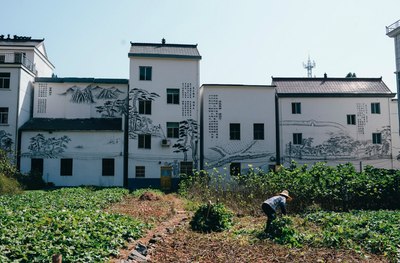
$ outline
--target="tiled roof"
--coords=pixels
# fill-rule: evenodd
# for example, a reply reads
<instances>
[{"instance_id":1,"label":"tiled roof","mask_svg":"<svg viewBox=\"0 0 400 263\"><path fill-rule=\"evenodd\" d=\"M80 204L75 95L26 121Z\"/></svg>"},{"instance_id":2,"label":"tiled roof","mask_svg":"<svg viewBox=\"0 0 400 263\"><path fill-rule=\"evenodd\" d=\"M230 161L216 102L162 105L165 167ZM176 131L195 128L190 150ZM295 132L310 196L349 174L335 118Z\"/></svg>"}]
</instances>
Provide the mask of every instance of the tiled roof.
<instances>
[{"instance_id":1,"label":"tiled roof","mask_svg":"<svg viewBox=\"0 0 400 263\"><path fill-rule=\"evenodd\" d=\"M20 129L26 131L122 131L122 118L99 118L77 119L63 119L59 118L55 119L51 118L32 118L23 125Z\"/></svg>"},{"instance_id":2,"label":"tiled roof","mask_svg":"<svg viewBox=\"0 0 400 263\"><path fill-rule=\"evenodd\" d=\"M272 77L272 84L276 85L276 89L279 96L316 96L314 97L323 96L368 96L376 96L393 97L395 96L382 80L381 78L276 78Z\"/></svg>"},{"instance_id":3,"label":"tiled roof","mask_svg":"<svg viewBox=\"0 0 400 263\"><path fill-rule=\"evenodd\" d=\"M128 84L130 80L126 79L115 79L95 78L88 78L68 77L63 78L55 77L37 77L36 79L35 77L35 82L39 82L58 83L86 83L107 84Z\"/></svg>"},{"instance_id":4,"label":"tiled roof","mask_svg":"<svg viewBox=\"0 0 400 263\"><path fill-rule=\"evenodd\" d=\"M131 47L130 51L128 55L130 57L155 57L176 58L183 58L198 59L202 59L197 48L197 45L179 44L167 44L163 41L162 43L131 43Z\"/></svg>"}]
</instances>

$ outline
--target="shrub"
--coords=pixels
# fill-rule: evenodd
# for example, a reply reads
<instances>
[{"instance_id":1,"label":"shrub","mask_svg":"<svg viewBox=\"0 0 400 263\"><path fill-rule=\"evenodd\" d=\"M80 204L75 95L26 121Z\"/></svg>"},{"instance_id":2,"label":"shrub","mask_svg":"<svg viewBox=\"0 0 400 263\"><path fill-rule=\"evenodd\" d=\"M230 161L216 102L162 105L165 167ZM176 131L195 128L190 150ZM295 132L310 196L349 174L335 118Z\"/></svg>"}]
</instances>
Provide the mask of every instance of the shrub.
<instances>
[{"instance_id":1,"label":"shrub","mask_svg":"<svg viewBox=\"0 0 400 263\"><path fill-rule=\"evenodd\" d=\"M294 247L299 247L301 246L301 242L300 237L298 233L293 226L293 222L291 218L286 216L282 216L284 217L279 217L273 221L272 221L269 232L270 237L276 242L280 244L283 244L288 245Z\"/></svg>"},{"instance_id":2,"label":"shrub","mask_svg":"<svg viewBox=\"0 0 400 263\"><path fill-rule=\"evenodd\" d=\"M214 204L208 203L210 204L205 204L199 207L199 208L195 213L190 223L191 228L196 231L209 233L210 232L220 232L228 229L233 225L232 219L233 215L230 211L226 209L224 205L220 203Z\"/></svg>"},{"instance_id":3,"label":"shrub","mask_svg":"<svg viewBox=\"0 0 400 263\"><path fill-rule=\"evenodd\" d=\"M5 194L12 194L19 193L21 190L19 183L15 179L11 178L8 177L2 174L0 174L0 195Z\"/></svg>"}]
</instances>

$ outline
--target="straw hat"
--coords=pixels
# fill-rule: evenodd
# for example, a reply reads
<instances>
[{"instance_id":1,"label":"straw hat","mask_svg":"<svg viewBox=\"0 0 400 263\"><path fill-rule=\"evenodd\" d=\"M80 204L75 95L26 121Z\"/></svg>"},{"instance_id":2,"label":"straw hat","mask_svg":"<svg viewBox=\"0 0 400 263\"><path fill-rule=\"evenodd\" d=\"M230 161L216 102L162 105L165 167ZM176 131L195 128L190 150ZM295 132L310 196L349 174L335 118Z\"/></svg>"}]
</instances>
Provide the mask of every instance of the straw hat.
<instances>
[{"instance_id":1,"label":"straw hat","mask_svg":"<svg viewBox=\"0 0 400 263\"><path fill-rule=\"evenodd\" d=\"M290 195L289 197L289 192L287 190L283 190L280 194L279 192L279 195L283 196L289 199L291 199Z\"/></svg>"}]
</instances>

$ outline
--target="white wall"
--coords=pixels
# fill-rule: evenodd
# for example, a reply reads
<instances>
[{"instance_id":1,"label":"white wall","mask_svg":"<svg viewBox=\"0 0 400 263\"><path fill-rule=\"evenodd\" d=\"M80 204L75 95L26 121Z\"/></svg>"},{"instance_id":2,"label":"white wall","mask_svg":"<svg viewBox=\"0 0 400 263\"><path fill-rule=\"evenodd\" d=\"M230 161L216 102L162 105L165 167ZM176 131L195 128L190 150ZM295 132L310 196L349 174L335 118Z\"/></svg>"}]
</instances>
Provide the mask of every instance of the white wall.
<instances>
[{"instance_id":1,"label":"white wall","mask_svg":"<svg viewBox=\"0 0 400 263\"><path fill-rule=\"evenodd\" d=\"M379 167L392 168L391 152L392 130L388 129L387 136L384 130L385 127L391 127L395 121L392 116L391 98L348 98L339 97L333 98L279 98L280 124L281 132L280 137L281 155L284 160L284 164L289 165L291 158L301 163L311 163L319 161L326 161L330 164L335 165L339 163L352 162L359 166L361 161L362 166L369 164ZM293 133L302 133L303 141L308 139L308 144L300 145L290 145L293 140ZM382 131L382 145L372 144L372 133L378 133ZM380 102L381 114L371 114L371 103ZM292 102L301 102L301 114L292 114ZM356 125L347 125L347 114L356 114ZM300 155L298 149L302 149Z\"/></svg>"},{"instance_id":2,"label":"white wall","mask_svg":"<svg viewBox=\"0 0 400 263\"><path fill-rule=\"evenodd\" d=\"M127 84L108 84L86 83L75 83L71 82L67 83L47 82L36 82L34 85L34 97L33 118L65 118L69 119L84 118L93 118L106 117L106 112L101 113L97 111L96 107L104 105L107 101L115 101L116 99L100 99L96 97L103 89L117 89L122 92L116 93L119 100L125 99L127 95ZM91 87L90 91L93 98L93 102L89 102L87 101L79 103L73 102L74 92L80 91L82 92L89 86ZM46 109L41 108L39 109L38 104L45 99ZM115 113L114 117L120 117L121 113ZM39 92L42 88L47 89L47 92Z\"/></svg>"},{"instance_id":3,"label":"white wall","mask_svg":"<svg viewBox=\"0 0 400 263\"><path fill-rule=\"evenodd\" d=\"M133 129L131 125L130 132L129 149L130 153L129 158L129 178L135 178L135 166L146 166L146 178L160 178L160 167L166 165L175 167L173 173L179 173L176 163L179 163L184 160L184 156L183 152L175 153L176 148L171 147L176 143L178 139L172 138L166 138L167 134L167 122L180 122L189 119L193 119L198 123L198 101L199 79L199 60L193 59L151 58L146 58L130 57L130 78L129 83L131 91L136 88L142 90L155 93L158 95L152 103L152 115L139 115L137 122L142 123ZM137 135L141 133L152 133L151 149L139 149ZM139 66L152 66L152 81L139 81ZM167 104L167 89L180 89L180 104ZM161 145L162 138L170 140L170 146L166 147ZM191 149L187 154L187 161L193 161ZM191 90L190 94L186 93Z\"/></svg>"},{"instance_id":4,"label":"white wall","mask_svg":"<svg viewBox=\"0 0 400 263\"><path fill-rule=\"evenodd\" d=\"M228 175L230 163L235 162L241 163L242 172L245 172L249 165L263 169L268 171L268 166L275 163L276 147L275 142L276 138L275 133L275 92L273 87L265 86L211 86L207 85L202 87L203 108L204 120L203 127L204 137L204 167L207 171L215 167L221 171L226 167ZM254 140L253 133L253 123L264 123L264 140ZM241 135L239 140L230 140L230 123L240 123Z\"/></svg>"},{"instance_id":5,"label":"white wall","mask_svg":"<svg viewBox=\"0 0 400 263\"><path fill-rule=\"evenodd\" d=\"M123 186L123 132L91 131L81 131L71 132L73 131L45 132L36 131L34 132L23 132L22 137L22 145L21 172L26 173L31 170L31 158L44 158L44 167L43 178L48 182L52 182L57 186L72 186L87 185L110 186ZM47 151L52 148L50 141L44 143L48 147L42 147L42 151L33 150L29 148L32 138L39 134L42 134L46 140L52 139L57 141L64 136L68 138L64 143L63 151L58 153ZM73 158L73 176L60 176L60 158ZM115 176L102 176L102 158L115 158Z\"/></svg>"}]
</instances>

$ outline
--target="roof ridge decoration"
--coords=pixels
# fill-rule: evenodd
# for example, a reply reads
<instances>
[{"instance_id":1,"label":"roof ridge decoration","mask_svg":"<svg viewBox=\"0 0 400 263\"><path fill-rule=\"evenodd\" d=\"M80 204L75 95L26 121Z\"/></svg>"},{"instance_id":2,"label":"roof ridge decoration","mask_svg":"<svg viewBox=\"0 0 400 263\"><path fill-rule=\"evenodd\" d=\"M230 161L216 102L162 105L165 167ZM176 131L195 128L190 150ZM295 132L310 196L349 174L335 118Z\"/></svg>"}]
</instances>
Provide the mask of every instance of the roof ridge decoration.
<instances>
[{"instance_id":1,"label":"roof ridge decoration","mask_svg":"<svg viewBox=\"0 0 400 263\"><path fill-rule=\"evenodd\" d=\"M12 39L10 36L10 34L6 34L8 35L6 36L2 34L1 36L0 34L0 41L22 41L37 41L41 42L45 40L43 39L32 39L32 37L24 36L13 35Z\"/></svg>"}]
</instances>

